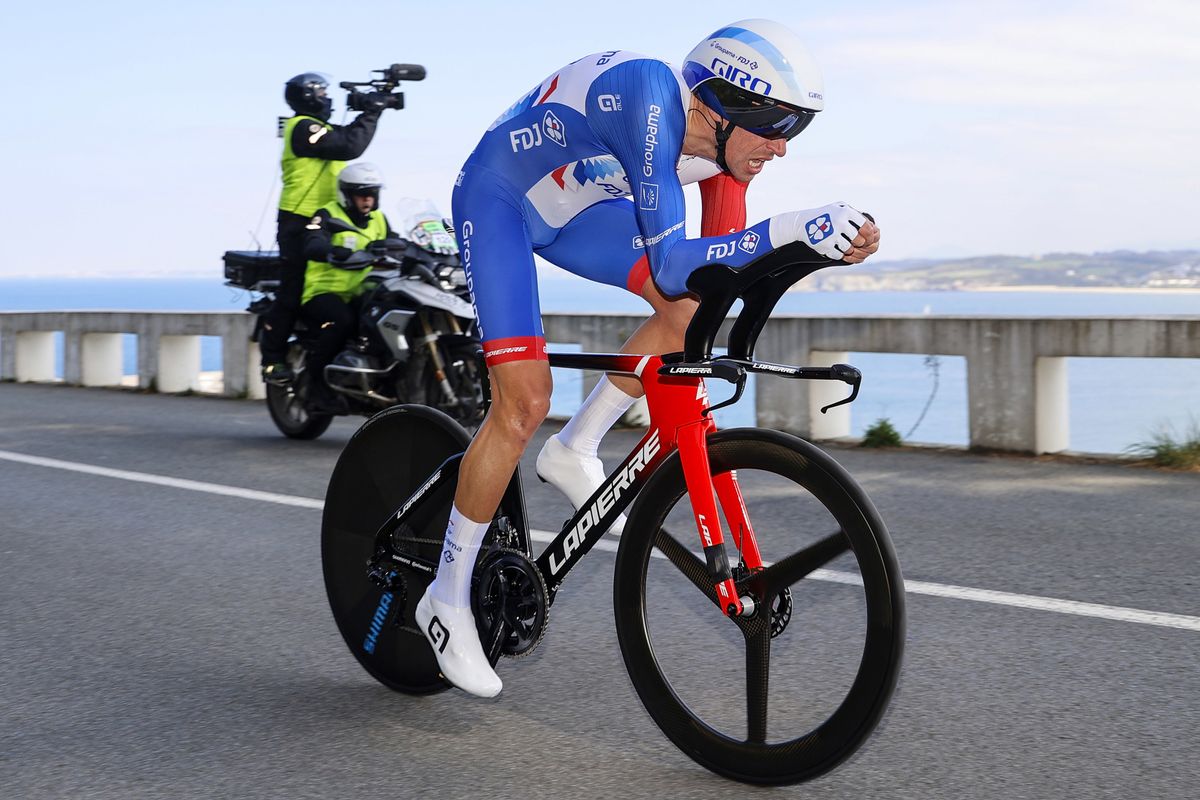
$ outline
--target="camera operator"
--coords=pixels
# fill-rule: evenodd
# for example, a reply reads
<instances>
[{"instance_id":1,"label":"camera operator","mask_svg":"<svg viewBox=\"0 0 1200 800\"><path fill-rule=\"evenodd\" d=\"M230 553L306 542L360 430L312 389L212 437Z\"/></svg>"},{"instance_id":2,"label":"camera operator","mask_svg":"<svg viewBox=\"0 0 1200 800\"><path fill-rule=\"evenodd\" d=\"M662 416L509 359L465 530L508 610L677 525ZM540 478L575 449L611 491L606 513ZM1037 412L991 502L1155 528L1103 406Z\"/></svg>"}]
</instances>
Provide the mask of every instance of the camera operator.
<instances>
[{"instance_id":1,"label":"camera operator","mask_svg":"<svg viewBox=\"0 0 1200 800\"><path fill-rule=\"evenodd\" d=\"M335 200L338 177L346 162L361 156L373 138L380 113L386 108L398 108L397 96L385 92L351 93L350 107L361 112L349 125L341 126L328 123L332 110L328 81L319 74L310 72L295 76L285 84L285 99L295 114L284 123L282 163L283 183L279 204L277 241L284 265L276 300L266 316L260 343L264 380L274 383L286 383L294 377L287 359L287 344L300 304L306 261L303 251L305 228L317 210Z\"/></svg>"}]
</instances>

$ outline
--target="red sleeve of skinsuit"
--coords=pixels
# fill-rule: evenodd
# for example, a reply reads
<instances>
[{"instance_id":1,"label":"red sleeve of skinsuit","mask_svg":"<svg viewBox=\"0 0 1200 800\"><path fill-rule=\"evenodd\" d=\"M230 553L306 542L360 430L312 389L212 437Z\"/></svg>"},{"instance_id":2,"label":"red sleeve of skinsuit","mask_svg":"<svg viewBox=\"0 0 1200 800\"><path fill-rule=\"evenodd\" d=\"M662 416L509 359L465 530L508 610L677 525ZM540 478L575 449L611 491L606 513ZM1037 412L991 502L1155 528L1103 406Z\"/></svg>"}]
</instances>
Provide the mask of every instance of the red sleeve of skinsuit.
<instances>
[{"instance_id":1,"label":"red sleeve of skinsuit","mask_svg":"<svg viewBox=\"0 0 1200 800\"><path fill-rule=\"evenodd\" d=\"M730 174L723 172L699 182L702 204L701 237L708 237L728 234L746 228L746 210L745 197L748 184L737 181Z\"/></svg>"}]
</instances>

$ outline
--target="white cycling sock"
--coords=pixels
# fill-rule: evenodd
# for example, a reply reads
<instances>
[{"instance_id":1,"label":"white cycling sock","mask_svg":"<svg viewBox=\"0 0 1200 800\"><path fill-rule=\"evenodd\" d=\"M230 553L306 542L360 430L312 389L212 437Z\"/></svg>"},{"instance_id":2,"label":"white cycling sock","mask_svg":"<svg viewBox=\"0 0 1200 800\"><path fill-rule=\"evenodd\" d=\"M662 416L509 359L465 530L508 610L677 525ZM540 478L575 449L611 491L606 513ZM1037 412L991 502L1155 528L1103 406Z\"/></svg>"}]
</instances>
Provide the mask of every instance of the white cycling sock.
<instances>
[{"instance_id":1,"label":"white cycling sock","mask_svg":"<svg viewBox=\"0 0 1200 800\"><path fill-rule=\"evenodd\" d=\"M470 608L470 590L473 568L480 548L490 522L475 522L465 517L455 505L452 509L448 524L439 568L434 581L430 587L434 597L442 603L458 608Z\"/></svg>"},{"instance_id":2,"label":"white cycling sock","mask_svg":"<svg viewBox=\"0 0 1200 800\"><path fill-rule=\"evenodd\" d=\"M609 381L607 375L603 375L581 407L558 434L559 441L576 452L589 457L596 457L601 439L632 405L636 400Z\"/></svg>"}]
</instances>

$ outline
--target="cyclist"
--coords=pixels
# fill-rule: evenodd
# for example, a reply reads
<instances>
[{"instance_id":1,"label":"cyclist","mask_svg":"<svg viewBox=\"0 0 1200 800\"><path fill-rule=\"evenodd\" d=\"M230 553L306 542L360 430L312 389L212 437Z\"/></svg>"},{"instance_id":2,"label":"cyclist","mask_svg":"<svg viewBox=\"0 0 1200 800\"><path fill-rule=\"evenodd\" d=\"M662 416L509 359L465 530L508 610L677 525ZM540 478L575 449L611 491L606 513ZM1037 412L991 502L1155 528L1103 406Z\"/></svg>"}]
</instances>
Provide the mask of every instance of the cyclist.
<instances>
[{"instance_id":1,"label":"cyclist","mask_svg":"<svg viewBox=\"0 0 1200 800\"><path fill-rule=\"evenodd\" d=\"M787 141L803 130L823 107L822 82L814 61L792 31L768 20L745 20L720 28L690 51L681 71L660 60L625 51L597 52L560 69L528 93L491 125L457 177L452 210L491 379L493 405L463 458L438 575L419 602L415 613L447 680L469 693L490 698L503 688L481 648L470 608L470 574L490 520L525 447L548 411L551 383L538 305L534 253L585 278L628 288L648 301L654 312L621 349L629 353L677 352L697 303L685 296L687 275L705 262L719 261L736 268L788 242L803 241L823 255L857 264L878 249L879 232L873 223L845 203L780 214L745 228L744 187L770 160L786 155ZM538 458L538 471L578 505L598 486L602 473L593 445L642 391L634 378L603 379L579 413ZM683 185L722 174L728 177L708 185L718 203L710 218L738 223L686 239Z\"/></svg>"}]
</instances>

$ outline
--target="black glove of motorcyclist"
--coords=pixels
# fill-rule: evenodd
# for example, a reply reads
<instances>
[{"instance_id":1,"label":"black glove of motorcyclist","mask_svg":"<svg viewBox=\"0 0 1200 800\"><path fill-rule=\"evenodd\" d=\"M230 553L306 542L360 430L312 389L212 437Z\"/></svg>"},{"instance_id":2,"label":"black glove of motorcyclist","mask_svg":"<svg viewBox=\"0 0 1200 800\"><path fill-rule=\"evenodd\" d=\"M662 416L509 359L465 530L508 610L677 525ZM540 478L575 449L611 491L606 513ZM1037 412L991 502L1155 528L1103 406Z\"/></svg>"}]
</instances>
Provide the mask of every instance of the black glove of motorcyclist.
<instances>
[{"instance_id":1,"label":"black glove of motorcyclist","mask_svg":"<svg viewBox=\"0 0 1200 800\"><path fill-rule=\"evenodd\" d=\"M377 240L371 242L366 245L365 249L373 255L379 257L386 256L388 253L388 242L385 240Z\"/></svg>"},{"instance_id":2,"label":"black glove of motorcyclist","mask_svg":"<svg viewBox=\"0 0 1200 800\"><path fill-rule=\"evenodd\" d=\"M333 246L330 251L330 257L331 261L344 261L354 252L350 249L343 246Z\"/></svg>"}]
</instances>

